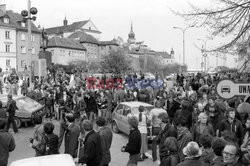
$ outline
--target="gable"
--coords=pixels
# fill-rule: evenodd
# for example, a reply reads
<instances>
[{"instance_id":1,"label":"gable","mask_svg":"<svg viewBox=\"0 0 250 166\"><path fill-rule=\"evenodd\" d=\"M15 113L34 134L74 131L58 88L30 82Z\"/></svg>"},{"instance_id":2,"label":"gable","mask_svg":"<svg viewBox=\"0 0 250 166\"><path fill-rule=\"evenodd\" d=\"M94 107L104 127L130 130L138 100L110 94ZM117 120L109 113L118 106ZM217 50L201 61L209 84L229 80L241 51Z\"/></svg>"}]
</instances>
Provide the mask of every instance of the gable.
<instances>
[{"instance_id":1,"label":"gable","mask_svg":"<svg viewBox=\"0 0 250 166\"><path fill-rule=\"evenodd\" d=\"M99 31L96 26L95 26L91 20L89 20L86 24L81 27L81 29L93 30L94 31Z\"/></svg>"}]
</instances>

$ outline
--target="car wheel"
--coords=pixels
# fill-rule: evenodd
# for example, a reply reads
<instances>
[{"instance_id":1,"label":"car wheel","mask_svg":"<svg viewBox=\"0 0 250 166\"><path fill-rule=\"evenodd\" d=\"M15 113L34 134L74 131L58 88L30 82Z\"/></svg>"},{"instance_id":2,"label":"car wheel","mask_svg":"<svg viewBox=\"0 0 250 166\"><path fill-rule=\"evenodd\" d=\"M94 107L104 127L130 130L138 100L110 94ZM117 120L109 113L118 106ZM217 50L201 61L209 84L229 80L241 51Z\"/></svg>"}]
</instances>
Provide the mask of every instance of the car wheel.
<instances>
[{"instance_id":1,"label":"car wheel","mask_svg":"<svg viewBox=\"0 0 250 166\"><path fill-rule=\"evenodd\" d=\"M18 117L14 117L14 120L16 124L17 128L20 128L22 124L22 122Z\"/></svg>"},{"instance_id":2,"label":"car wheel","mask_svg":"<svg viewBox=\"0 0 250 166\"><path fill-rule=\"evenodd\" d=\"M114 120L112 123L112 131L115 133L119 133L119 129L117 124Z\"/></svg>"}]
</instances>

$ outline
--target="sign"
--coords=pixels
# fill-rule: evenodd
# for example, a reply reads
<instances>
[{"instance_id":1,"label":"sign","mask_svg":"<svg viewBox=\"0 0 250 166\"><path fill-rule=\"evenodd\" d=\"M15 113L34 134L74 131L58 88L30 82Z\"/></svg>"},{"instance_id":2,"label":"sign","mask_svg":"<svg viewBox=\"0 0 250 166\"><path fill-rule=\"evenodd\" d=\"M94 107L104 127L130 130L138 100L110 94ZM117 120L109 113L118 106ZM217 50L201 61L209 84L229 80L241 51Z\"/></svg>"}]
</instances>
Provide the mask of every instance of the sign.
<instances>
[{"instance_id":1,"label":"sign","mask_svg":"<svg viewBox=\"0 0 250 166\"><path fill-rule=\"evenodd\" d=\"M233 80L226 79L225 80L221 80L217 85L216 87L216 91L219 96L224 99L230 99L236 96L245 96L250 94L250 83L242 82L236 82L238 83L231 81Z\"/></svg>"}]
</instances>

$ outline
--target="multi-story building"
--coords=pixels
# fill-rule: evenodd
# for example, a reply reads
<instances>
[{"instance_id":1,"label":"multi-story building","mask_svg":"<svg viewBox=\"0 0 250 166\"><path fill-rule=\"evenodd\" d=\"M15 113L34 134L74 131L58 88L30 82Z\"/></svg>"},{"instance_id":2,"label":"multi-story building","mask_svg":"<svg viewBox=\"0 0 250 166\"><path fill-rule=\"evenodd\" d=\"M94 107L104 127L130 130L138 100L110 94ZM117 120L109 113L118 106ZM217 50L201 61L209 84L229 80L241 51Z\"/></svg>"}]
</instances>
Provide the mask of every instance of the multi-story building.
<instances>
[{"instance_id":1,"label":"multi-story building","mask_svg":"<svg viewBox=\"0 0 250 166\"><path fill-rule=\"evenodd\" d=\"M16 13L10 10L6 10L6 5L0 5L0 67L4 69L4 70L8 69L13 68L17 69L17 71L21 71L25 70L26 67L28 71L29 66L31 66L31 61L34 61L38 59L38 54L40 50L40 32L36 26L32 23L31 30L32 30L31 39L31 49L32 55L28 57L28 36L27 23L23 22L23 18L20 13Z\"/></svg>"},{"instance_id":2,"label":"multi-story building","mask_svg":"<svg viewBox=\"0 0 250 166\"><path fill-rule=\"evenodd\" d=\"M66 38L54 37L50 39L49 40L49 41L47 50L51 52L52 54L52 63L57 64L67 65L72 62L78 62L83 61L87 62L88 60L86 54L86 48L82 45L77 40Z\"/></svg>"}]
</instances>

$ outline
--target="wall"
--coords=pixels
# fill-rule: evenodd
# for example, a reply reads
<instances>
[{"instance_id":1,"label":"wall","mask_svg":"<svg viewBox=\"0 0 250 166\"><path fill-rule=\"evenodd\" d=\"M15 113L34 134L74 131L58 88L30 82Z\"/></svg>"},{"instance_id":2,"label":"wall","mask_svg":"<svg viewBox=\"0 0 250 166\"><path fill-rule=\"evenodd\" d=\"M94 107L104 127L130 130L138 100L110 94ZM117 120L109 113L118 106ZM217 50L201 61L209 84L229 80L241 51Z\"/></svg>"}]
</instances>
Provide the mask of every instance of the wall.
<instances>
[{"instance_id":1,"label":"wall","mask_svg":"<svg viewBox=\"0 0 250 166\"><path fill-rule=\"evenodd\" d=\"M4 70L2 71L6 71L6 69L12 68L16 68L16 30L13 28L5 27L1 27L0 25L0 67ZM9 31L10 33L10 38L8 39L6 39L5 35L5 31ZM6 44L9 44L10 46L10 52L6 52ZM6 60L9 60L10 62L10 66L6 66Z\"/></svg>"},{"instance_id":2,"label":"wall","mask_svg":"<svg viewBox=\"0 0 250 166\"><path fill-rule=\"evenodd\" d=\"M18 31L17 34L17 55L18 71L24 71L25 67L24 63L25 64L26 64L28 70L31 70L29 69L30 63L30 57L28 55L28 33L23 31ZM34 41L31 41L31 48L34 48L35 50L36 51L31 51L32 59L32 61L37 60L38 60L38 54L40 50L41 35L39 34L32 33L32 34L34 37ZM21 46L25 46L25 53L22 53ZM24 34L24 40L22 40L22 34Z\"/></svg>"},{"instance_id":3,"label":"wall","mask_svg":"<svg viewBox=\"0 0 250 166\"><path fill-rule=\"evenodd\" d=\"M99 49L97 44L83 43L82 44L87 50L87 57L89 61L94 62L98 62L99 60Z\"/></svg>"},{"instance_id":4,"label":"wall","mask_svg":"<svg viewBox=\"0 0 250 166\"><path fill-rule=\"evenodd\" d=\"M86 56L86 51L80 50L71 49L59 48L53 47L55 48L48 48L47 51L51 51L52 55L52 63L57 64L67 65L71 62L78 61L88 61L88 60Z\"/></svg>"}]
</instances>

